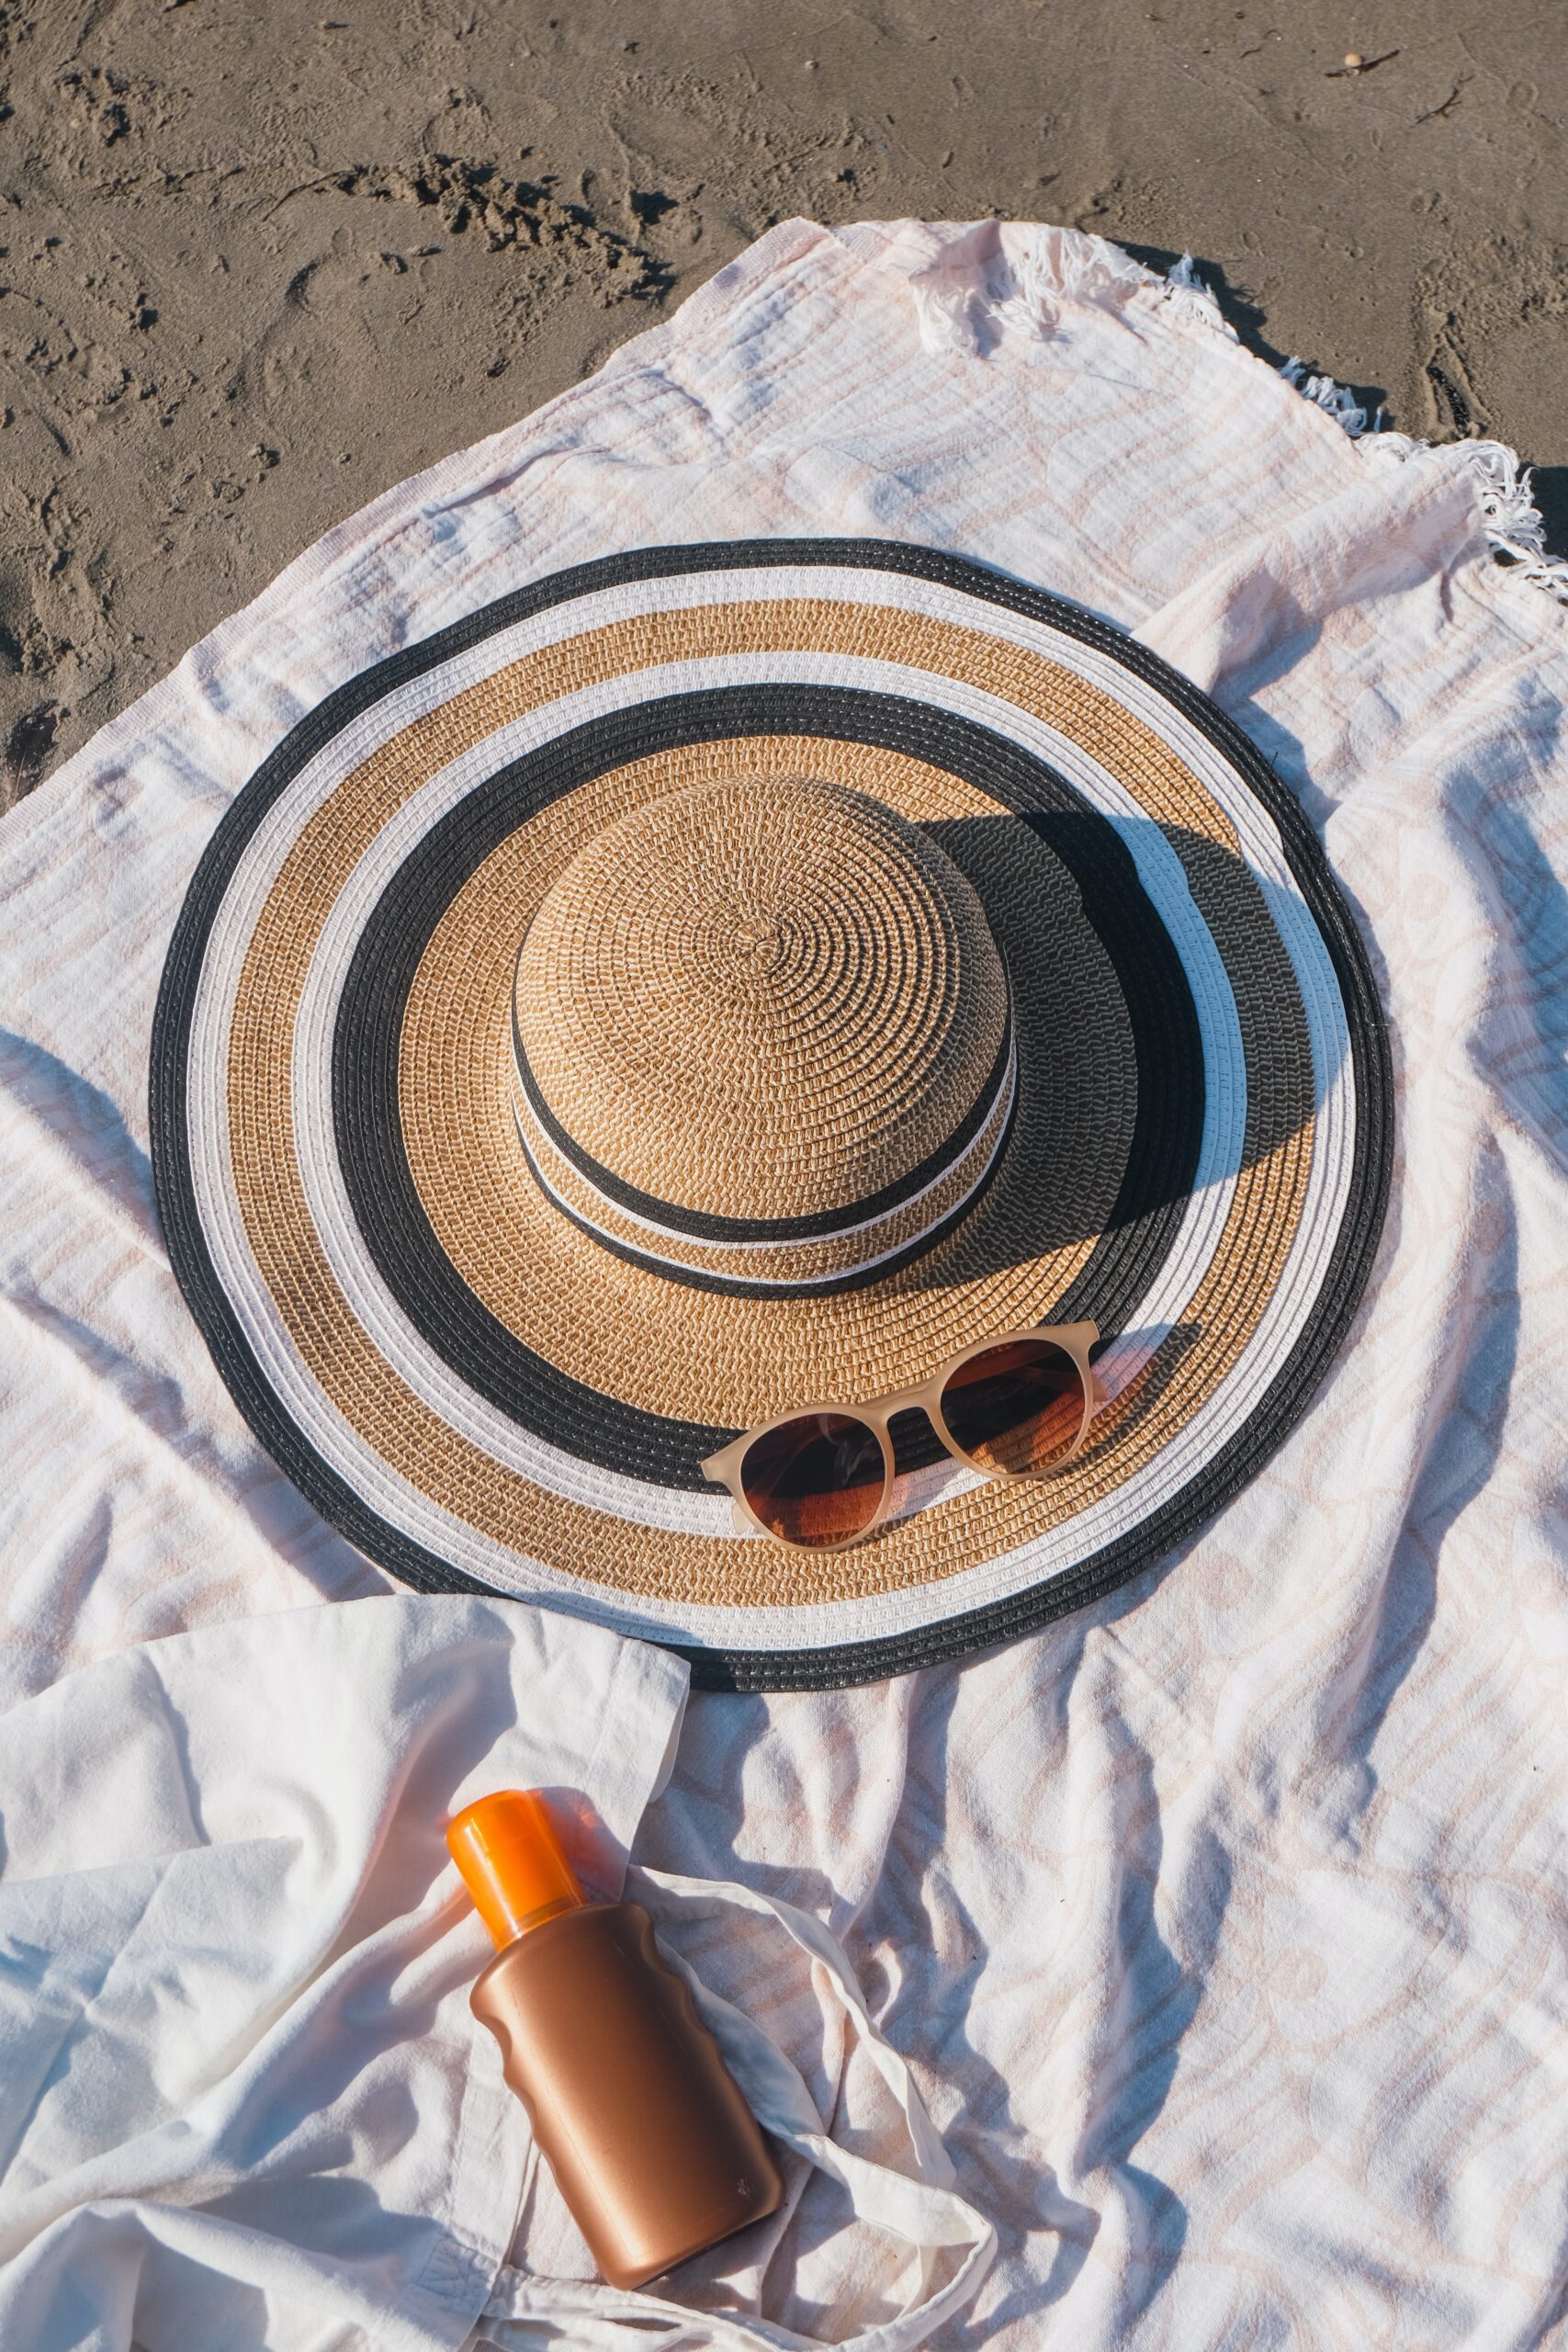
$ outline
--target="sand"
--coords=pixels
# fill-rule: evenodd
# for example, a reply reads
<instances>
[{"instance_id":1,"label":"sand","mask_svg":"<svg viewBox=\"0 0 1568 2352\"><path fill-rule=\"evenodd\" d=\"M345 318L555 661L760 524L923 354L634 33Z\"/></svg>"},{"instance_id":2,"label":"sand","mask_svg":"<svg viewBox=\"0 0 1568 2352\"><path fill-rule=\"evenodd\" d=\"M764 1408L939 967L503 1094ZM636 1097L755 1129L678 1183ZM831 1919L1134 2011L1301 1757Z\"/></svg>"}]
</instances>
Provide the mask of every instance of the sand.
<instances>
[{"instance_id":1,"label":"sand","mask_svg":"<svg viewBox=\"0 0 1568 2352\"><path fill-rule=\"evenodd\" d=\"M0 0L0 803L18 797L328 526L409 472L513 420L601 362L777 219L1000 215L1067 220L1117 239L1154 264L1190 249L1249 343L1348 380L1407 432L1497 435L1530 460L1557 546L1568 536L1568 189L1562 133L1568 56L1559 0L1367 0L1357 7L1318 0Z\"/></svg>"}]
</instances>

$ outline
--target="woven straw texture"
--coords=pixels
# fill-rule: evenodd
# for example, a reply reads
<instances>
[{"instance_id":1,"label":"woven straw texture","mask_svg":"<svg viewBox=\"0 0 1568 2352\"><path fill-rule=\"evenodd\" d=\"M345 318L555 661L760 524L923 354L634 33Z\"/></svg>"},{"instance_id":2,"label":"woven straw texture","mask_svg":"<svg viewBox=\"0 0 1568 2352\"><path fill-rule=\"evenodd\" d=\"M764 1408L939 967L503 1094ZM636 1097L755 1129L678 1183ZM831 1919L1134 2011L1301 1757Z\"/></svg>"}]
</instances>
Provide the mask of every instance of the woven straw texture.
<instances>
[{"instance_id":1,"label":"woven straw texture","mask_svg":"<svg viewBox=\"0 0 1568 2352\"><path fill-rule=\"evenodd\" d=\"M916 1251L971 1201L998 1155L1013 1091L1007 980L976 891L932 838L874 798L813 779L742 775L674 793L641 806L598 833L551 888L530 925L518 963L513 1015L520 1125L534 1170L566 1211L616 1247L690 1281L753 1288L815 1287Z\"/></svg>"},{"instance_id":2,"label":"woven straw texture","mask_svg":"<svg viewBox=\"0 0 1568 2352\"><path fill-rule=\"evenodd\" d=\"M1131 1574L1233 1493L1301 1413L1359 1295L1389 1170L1385 1045L1360 950L1314 842L1253 750L1191 687L1078 610L953 560L899 544L793 541L648 551L549 579L364 674L299 727L231 807L194 883L171 952L159 1013L153 1099L160 1199L180 1276L239 1402L295 1477L376 1558L417 1583L540 1592L688 1649L709 1679L746 1683L852 1679L1000 1639ZM1104 1403L1083 1456L1051 1480L998 1487L958 1468L917 1419L896 1430L899 1478L890 1521L862 1546L818 1559L740 1536L698 1465L729 1433L810 1396L857 1397L908 1384L987 1331L1089 1315L1101 1325Z\"/></svg>"}]
</instances>

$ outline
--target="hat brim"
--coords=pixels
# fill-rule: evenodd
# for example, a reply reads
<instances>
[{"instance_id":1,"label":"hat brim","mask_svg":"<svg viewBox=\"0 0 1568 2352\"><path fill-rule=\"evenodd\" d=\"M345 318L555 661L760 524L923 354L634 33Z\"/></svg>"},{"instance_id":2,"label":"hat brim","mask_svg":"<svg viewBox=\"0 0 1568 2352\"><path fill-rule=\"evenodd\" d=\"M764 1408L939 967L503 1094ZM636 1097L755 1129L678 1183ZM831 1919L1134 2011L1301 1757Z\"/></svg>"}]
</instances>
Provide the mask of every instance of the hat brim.
<instances>
[{"instance_id":1,"label":"hat brim","mask_svg":"<svg viewBox=\"0 0 1568 2352\"><path fill-rule=\"evenodd\" d=\"M795 541L643 552L547 580L364 674L295 730L229 810L193 884L170 956L154 1037L153 1135L160 1202L176 1270L242 1408L297 1482L373 1557L414 1583L525 1592L687 1647L702 1679L753 1686L854 1680L988 1644L1088 1598L1156 1558L1235 1491L1302 1411L1359 1296L1382 1216L1390 1151L1386 1043L1363 952L1313 836L1252 746L1193 688L1083 612L956 560L901 545ZM538 898L592 833L638 799L735 773L816 775L873 793L931 829L978 890L1010 972L1018 1032L1018 1105L991 1182L943 1241L872 1281L807 1299L697 1290L617 1255L542 1196L522 1162L510 1098L507 1005L518 944ZM898 1508L873 1540L821 1560L742 1538L698 1465L728 1435L801 1397L899 1388L986 1331L1083 1314L1100 1323L1107 1401L1082 1457L1056 1479L1000 1487L959 1475L918 1427L901 1432Z\"/></svg>"}]
</instances>

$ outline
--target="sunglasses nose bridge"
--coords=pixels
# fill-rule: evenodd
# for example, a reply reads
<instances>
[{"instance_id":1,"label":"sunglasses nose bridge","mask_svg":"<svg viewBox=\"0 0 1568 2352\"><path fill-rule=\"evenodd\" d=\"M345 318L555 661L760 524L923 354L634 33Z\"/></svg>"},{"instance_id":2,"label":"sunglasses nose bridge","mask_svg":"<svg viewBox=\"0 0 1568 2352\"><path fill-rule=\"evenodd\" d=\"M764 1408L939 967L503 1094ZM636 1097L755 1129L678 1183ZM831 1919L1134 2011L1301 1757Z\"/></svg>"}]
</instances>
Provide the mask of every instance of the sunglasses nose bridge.
<instances>
[{"instance_id":1,"label":"sunglasses nose bridge","mask_svg":"<svg viewBox=\"0 0 1568 2352\"><path fill-rule=\"evenodd\" d=\"M891 1464L890 1482L927 1468L934 1458L928 1449L929 1442L955 1461L963 1462L942 1421L936 1392L924 1388L904 1392L881 1408L880 1426Z\"/></svg>"}]
</instances>

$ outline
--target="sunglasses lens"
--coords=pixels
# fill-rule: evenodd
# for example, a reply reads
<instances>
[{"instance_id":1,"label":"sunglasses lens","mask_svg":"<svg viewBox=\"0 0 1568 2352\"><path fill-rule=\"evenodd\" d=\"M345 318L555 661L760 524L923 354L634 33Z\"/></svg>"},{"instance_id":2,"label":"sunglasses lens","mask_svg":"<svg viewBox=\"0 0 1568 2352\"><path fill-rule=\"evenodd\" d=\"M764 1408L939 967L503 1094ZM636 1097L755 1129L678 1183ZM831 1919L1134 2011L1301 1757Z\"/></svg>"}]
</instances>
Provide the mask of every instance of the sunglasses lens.
<instances>
[{"instance_id":1,"label":"sunglasses lens","mask_svg":"<svg viewBox=\"0 0 1568 2352\"><path fill-rule=\"evenodd\" d=\"M952 1374L942 1393L941 1408L947 1430L958 1450L983 1470L1022 1476L1048 1470L1070 1454L1083 1425L1086 1394L1079 1369L1066 1351L1049 1340L1028 1338L1002 1343L969 1358Z\"/></svg>"},{"instance_id":2,"label":"sunglasses lens","mask_svg":"<svg viewBox=\"0 0 1568 2352\"><path fill-rule=\"evenodd\" d=\"M830 1546L847 1542L869 1527L882 1503L886 1484L885 1462L876 1432L852 1415L825 1412L800 1416L758 1437L747 1451L741 1464L741 1486L749 1507L761 1523L784 1543L806 1548Z\"/></svg>"}]
</instances>

